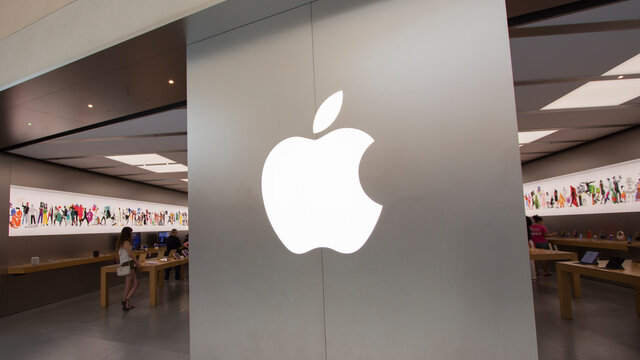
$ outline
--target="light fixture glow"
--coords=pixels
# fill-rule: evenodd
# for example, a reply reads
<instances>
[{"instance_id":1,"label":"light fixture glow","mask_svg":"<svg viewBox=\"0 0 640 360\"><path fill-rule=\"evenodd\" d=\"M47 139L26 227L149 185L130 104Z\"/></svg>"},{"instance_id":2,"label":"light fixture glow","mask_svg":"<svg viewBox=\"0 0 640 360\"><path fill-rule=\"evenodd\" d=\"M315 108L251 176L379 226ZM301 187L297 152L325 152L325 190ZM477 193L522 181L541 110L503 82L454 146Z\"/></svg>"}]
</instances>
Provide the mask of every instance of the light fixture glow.
<instances>
[{"instance_id":1,"label":"light fixture glow","mask_svg":"<svg viewBox=\"0 0 640 360\"><path fill-rule=\"evenodd\" d=\"M518 138L520 146L522 146L522 144L527 144L542 138L556 132L558 130L545 130L543 131L534 131L518 132Z\"/></svg>"},{"instance_id":2,"label":"light fixture glow","mask_svg":"<svg viewBox=\"0 0 640 360\"><path fill-rule=\"evenodd\" d=\"M612 75L621 75L636 74L640 73L640 54L633 57L619 65L604 73L603 76Z\"/></svg>"},{"instance_id":3,"label":"light fixture glow","mask_svg":"<svg viewBox=\"0 0 640 360\"><path fill-rule=\"evenodd\" d=\"M32 123L30 122L27 123L28 126L32 126Z\"/></svg>"},{"instance_id":4,"label":"light fixture glow","mask_svg":"<svg viewBox=\"0 0 640 360\"><path fill-rule=\"evenodd\" d=\"M188 182L188 179L179 179L185 182Z\"/></svg>"},{"instance_id":5,"label":"light fixture glow","mask_svg":"<svg viewBox=\"0 0 640 360\"><path fill-rule=\"evenodd\" d=\"M174 84L174 80L170 80L172 79L168 80L168 82L171 86L172 85Z\"/></svg>"},{"instance_id":6,"label":"light fixture glow","mask_svg":"<svg viewBox=\"0 0 640 360\"><path fill-rule=\"evenodd\" d=\"M542 110L578 108L608 106L614 106L619 105L640 96L640 79L625 79L621 80L591 81L542 108Z\"/></svg>"},{"instance_id":7,"label":"light fixture glow","mask_svg":"<svg viewBox=\"0 0 640 360\"><path fill-rule=\"evenodd\" d=\"M173 164L155 165L138 166L139 168L151 171L157 173L164 173L183 172L188 172L188 167L184 165L176 163L171 163Z\"/></svg>"},{"instance_id":8,"label":"light fixture glow","mask_svg":"<svg viewBox=\"0 0 640 360\"><path fill-rule=\"evenodd\" d=\"M317 133L323 131L333 123L338 115L341 109L343 101L343 91L338 91L327 98L322 104L317 111L314 119L313 126L313 133Z\"/></svg>"},{"instance_id":9,"label":"light fixture glow","mask_svg":"<svg viewBox=\"0 0 640 360\"><path fill-rule=\"evenodd\" d=\"M293 253L302 254L315 248L324 247L346 254L354 253L365 244L376 225L383 207L369 198L362 188L359 177L359 166L362 156L368 147L374 142L373 138L361 130L350 128L340 128L316 140L300 137L290 137L277 144L268 155L263 168L261 185L263 201L268 218L276 234L286 248ZM321 124L314 124L314 132L322 131L334 121L340 110L342 95L341 90L325 101L318 110L316 118ZM335 107L338 102L338 108L324 109L325 106Z\"/></svg>"},{"instance_id":10,"label":"light fixture glow","mask_svg":"<svg viewBox=\"0 0 640 360\"><path fill-rule=\"evenodd\" d=\"M95 106L92 104L88 104L88 106L87 104L88 108L92 108Z\"/></svg>"},{"instance_id":11,"label":"light fixture glow","mask_svg":"<svg viewBox=\"0 0 640 360\"><path fill-rule=\"evenodd\" d=\"M640 79L626 79L621 81L613 80L591 81L543 107L541 110L567 109L578 108L610 106L616 106L640 96ZM608 76L619 75L616 79L623 79L625 74L636 74L640 73L640 54L638 54L601 75Z\"/></svg>"},{"instance_id":12,"label":"light fixture glow","mask_svg":"<svg viewBox=\"0 0 640 360\"><path fill-rule=\"evenodd\" d=\"M165 157L161 156L157 154L137 154L135 155L128 155L108 156L104 156L107 158L116 161L135 166L142 165L172 164L176 162Z\"/></svg>"}]
</instances>

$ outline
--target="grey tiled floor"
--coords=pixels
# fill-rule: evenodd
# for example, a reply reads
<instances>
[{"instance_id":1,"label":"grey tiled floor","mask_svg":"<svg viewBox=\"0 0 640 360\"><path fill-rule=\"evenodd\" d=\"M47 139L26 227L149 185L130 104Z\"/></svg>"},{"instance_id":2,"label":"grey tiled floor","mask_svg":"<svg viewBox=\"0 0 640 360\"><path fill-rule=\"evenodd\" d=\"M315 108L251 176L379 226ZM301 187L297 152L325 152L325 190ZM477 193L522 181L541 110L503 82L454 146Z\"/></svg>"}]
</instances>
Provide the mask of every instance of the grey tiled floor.
<instances>
[{"instance_id":1,"label":"grey tiled floor","mask_svg":"<svg viewBox=\"0 0 640 360\"><path fill-rule=\"evenodd\" d=\"M540 278L534 282L533 288L539 355L540 360L599 360L603 359L630 360L640 360L640 318L636 315L633 289L582 278L583 295L581 299L572 299L574 320L561 320L560 315L555 273L552 277Z\"/></svg>"},{"instance_id":2,"label":"grey tiled floor","mask_svg":"<svg viewBox=\"0 0 640 360\"><path fill-rule=\"evenodd\" d=\"M141 280L141 285L131 301L137 307L129 312L123 312L119 302L122 297L123 285L110 289L111 305L105 309L99 307L99 294L96 292L6 317L0 319L0 359L20 360L25 359L87 359L91 360L108 359L165 359L178 360L189 359L189 320L188 281L168 280L160 292L158 306L152 309L148 304L148 279Z\"/></svg>"},{"instance_id":3,"label":"grey tiled floor","mask_svg":"<svg viewBox=\"0 0 640 360\"><path fill-rule=\"evenodd\" d=\"M107 310L99 307L98 293L89 294L0 319L0 359L87 359L91 360L108 359L163 359L180 360L189 358L189 327L188 282L169 280L160 293L159 305L154 308L148 307L148 281L144 280L134 298L137 308L127 313L123 313L118 302L121 296L122 286L110 289L112 304ZM640 319L635 313L633 289L583 279L583 298L574 300L574 320L560 320L555 276L539 279L533 285L539 354L541 360L555 360L559 359L580 360L602 359L633 360L640 359Z\"/></svg>"}]
</instances>

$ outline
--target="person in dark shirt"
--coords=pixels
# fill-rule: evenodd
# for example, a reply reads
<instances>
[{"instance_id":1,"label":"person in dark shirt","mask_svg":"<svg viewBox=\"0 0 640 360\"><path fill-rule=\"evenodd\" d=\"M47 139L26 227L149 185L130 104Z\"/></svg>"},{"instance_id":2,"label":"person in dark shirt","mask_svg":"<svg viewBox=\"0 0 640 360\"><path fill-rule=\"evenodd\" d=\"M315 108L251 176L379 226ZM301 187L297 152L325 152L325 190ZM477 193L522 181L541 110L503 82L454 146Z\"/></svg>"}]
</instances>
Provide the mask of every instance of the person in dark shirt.
<instances>
[{"instance_id":1,"label":"person in dark shirt","mask_svg":"<svg viewBox=\"0 0 640 360\"><path fill-rule=\"evenodd\" d=\"M169 236L166 240L166 251L165 256L167 256L170 251L175 249L177 252L182 245L181 240L177 237L178 232L177 229L172 229ZM180 280L180 266L172 267L175 271L175 280ZM170 274L172 268L166 268L165 271L164 279L168 281Z\"/></svg>"}]
</instances>

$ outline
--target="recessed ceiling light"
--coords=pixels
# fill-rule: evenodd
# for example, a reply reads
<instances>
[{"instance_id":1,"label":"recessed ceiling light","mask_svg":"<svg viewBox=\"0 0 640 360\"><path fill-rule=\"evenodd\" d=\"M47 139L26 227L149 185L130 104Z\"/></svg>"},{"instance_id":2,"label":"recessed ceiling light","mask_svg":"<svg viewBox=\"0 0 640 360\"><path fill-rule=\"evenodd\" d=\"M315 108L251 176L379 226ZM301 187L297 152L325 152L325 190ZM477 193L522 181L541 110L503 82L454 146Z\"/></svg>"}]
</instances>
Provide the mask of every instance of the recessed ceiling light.
<instances>
[{"instance_id":1,"label":"recessed ceiling light","mask_svg":"<svg viewBox=\"0 0 640 360\"><path fill-rule=\"evenodd\" d=\"M163 173L182 172L186 172L188 171L188 167L184 165L176 163L172 163L174 164L156 165L139 166L139 168L147 170L158 173Z\"/></svg>"},{"instance_id":2,"label":"recessed ceiling light","mask_svg":"<svg viewBox=\"0 0 640 360\"><path fill-rule=\"evenodd\" d=\"M625 76L621 75L616 78L620 79L625 78L623 77Z\"/></svg>"},{"instance_id":3,"label":"recessed ceiling light","mask_svg":"<svg viewBox=\"0 0 640 360\"><path fill-rule=\"evenodd\" d=\"M174 80L170 80L172 79L168 80L168 82L171 86L172 85L174 84Z\"/></svg>"},{"instance_id":4,"label":"recessed ceiling light","mask_svg":"<svg viewBox=\"0 0 640 360\"><path fill-rule=\"evenodd\" d=\"M176 162L165 157L161 156L157 154L137 154L135 155L104 156L107 158L116 161L124 163L130 165L136 165L134 166L143 165L171 164Z\"/></svg>"},{"instance_id":5,"label":"recessed ceiling light","mask_svg":"<svg viewBox=\"0 0 640 360\"><path fill-rule=\"evenodd\" d=\"M87 104L88 108L92 108L95 106L92 104L88 104L88 106Z\"/></svg>"},{"instance_id":6,"label":"recessed ceiling light","mask_svg":"<svg viewBox=\"0 0 640 360\"><path fill-rule=\"evenodd\" d=\"M185 182L188 182L188 179L179 179Z\"/></svg>"},{"instance_id":7,"label":"recessed ceiling light","mask_svg":"<svg viewBox=\"0 0 640 360\"><path fill-rule=\"evenodd\" d=\"M640 79L624 79L619 81L617 80L591 81L542 108L542 110L579 108L608 106L614 106L619 105L640 96Z\"/></svg>"},{"instance_id":8,"label":"recessed ceiling light","mask_svg":"<svg viewBox=\"0 0 640 360\"><path fill-rule=\"evenodd\" d=\"M32 123L30 122L27 123L28 126L32 126Z\"/></svg>"},{"instance_id":9,"label":"recessed ceiling light","mask_svg":"<svg viewBox=\"0 0 640 360\"><path fill-rule=\"evenodd\" d=\"M519 144L527 144L542 138L556 132L558 130L545 130L543 131L536 131L518 132L518 136Z\"/></svg>"}]
</instances>

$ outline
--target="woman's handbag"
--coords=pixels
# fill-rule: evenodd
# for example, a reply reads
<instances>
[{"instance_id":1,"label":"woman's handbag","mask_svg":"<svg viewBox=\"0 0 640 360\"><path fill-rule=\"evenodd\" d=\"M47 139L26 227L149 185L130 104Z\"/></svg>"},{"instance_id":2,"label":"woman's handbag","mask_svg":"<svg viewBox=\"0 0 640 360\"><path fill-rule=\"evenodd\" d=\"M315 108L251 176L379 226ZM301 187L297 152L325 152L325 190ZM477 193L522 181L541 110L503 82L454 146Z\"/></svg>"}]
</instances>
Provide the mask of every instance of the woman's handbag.
<instances>
[{"instance_id":1,"label":"woman's handbag","mask_svg":"<svg viewBox=\"0 0 640 360\"><path fill-rule=\"evenodd\" d=\"M131 272L130 262L126 262L119 265L118 264L117 271L117 275L120 276L128 276Z\"/></svg>"}]
</instances>

